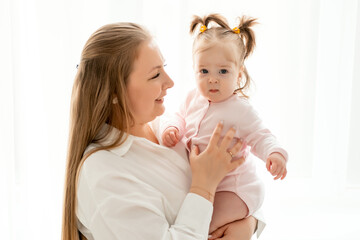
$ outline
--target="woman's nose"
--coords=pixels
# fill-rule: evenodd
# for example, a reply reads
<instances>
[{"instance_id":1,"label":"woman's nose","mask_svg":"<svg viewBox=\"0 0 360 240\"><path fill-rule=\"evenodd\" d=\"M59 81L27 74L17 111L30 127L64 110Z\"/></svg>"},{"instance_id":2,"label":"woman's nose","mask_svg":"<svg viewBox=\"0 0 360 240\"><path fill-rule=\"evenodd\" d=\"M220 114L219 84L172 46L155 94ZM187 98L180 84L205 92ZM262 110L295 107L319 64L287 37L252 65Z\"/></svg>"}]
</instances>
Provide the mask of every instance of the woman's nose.
<instances>
[{"instance_id":1,"label":"woman's nose","mask_svg":"<svg viewBox=\"0 0 360 240\"><path fill-rule=\"evenodd\" d=\"M174 86L174 84L173 80L169 77L167 73L165 73L166 75L165 79L164 88L166 89L170 88Z\"/></svg>"}]
</instances>

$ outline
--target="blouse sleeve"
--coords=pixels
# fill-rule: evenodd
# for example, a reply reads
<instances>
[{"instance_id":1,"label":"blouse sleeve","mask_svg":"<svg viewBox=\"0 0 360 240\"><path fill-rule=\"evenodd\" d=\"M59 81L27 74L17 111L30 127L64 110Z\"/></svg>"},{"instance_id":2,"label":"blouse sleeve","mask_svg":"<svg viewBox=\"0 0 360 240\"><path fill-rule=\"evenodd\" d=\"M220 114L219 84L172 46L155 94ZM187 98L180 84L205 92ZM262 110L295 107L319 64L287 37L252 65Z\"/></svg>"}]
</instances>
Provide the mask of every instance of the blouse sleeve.
<instances>
[{"instance_id":1,"label":"blouse sleeve","mask_svg":"<svg viewBox=\"0 0 360 240\"><path fill-rule=\"evenodd\" d=\"M145 239L150 240L183 239L195 240L196 239L206 239L212 214L212 204L207 200L198 195L189 192L185 197L175 219L169 219L164 211L173 211L176 209L165 209L169 206L166 199L160 192L130 175L114 173L105 169L91 169L84 164L79 180L77 197L78 199L78 205L77 216L82 225L91 233L93 239ZM92 175L93 170L98 172Z\"/></svg>"}]
</instances>

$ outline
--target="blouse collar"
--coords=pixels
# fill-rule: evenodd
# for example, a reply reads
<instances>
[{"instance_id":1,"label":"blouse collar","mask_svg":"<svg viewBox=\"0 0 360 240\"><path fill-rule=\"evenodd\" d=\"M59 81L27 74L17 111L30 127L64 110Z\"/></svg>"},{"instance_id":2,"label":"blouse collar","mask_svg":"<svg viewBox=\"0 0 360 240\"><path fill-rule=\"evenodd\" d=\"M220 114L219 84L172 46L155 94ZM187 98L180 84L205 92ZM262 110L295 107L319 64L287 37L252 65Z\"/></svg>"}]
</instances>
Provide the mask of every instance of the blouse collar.
<instances>
[{"instance_id":1,"label":"blouse collar","mask_svg":"<svg viewBox=\"0 0 360 240\"><path fill-rule=\"evenodd\" d=\"M103 145L109 145L115 141L119 135L120 131L114 127L110 126L112 125L105 124L104 125L99 132L98 136L103 134L105 132L110 128L109 134L98 144ZM122 138L122 140L126 140L119 146L108 150L120 156L122 156L126 154L129 150L134 140L134 136L128 134L126 132Z\"/></svg>"}]
</instances>

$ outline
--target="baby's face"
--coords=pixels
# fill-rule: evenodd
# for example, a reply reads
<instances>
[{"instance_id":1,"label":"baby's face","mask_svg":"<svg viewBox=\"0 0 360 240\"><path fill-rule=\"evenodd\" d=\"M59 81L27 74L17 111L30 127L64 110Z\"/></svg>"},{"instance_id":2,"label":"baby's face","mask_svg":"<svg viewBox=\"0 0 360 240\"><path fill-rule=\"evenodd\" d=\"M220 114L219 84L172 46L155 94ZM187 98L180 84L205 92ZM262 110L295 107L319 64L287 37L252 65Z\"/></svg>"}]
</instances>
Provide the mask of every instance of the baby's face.
<instances>
[{"instance_id":1,"label":"baby's face","mask_svg":"<svg viewBox=\"0 0 360 240\"><path fill-rule=\"evenodd\" d=\"M193 58L195 75L197 86L201 94L210 101L215 102L220 102L225 100L232 96L237 86L237 81L241 75L240 68L236 62L237 53L236 52L236 47L230 42L221 43L219 42L212 45L204 50L196 51Z\"/></svg>"}]
</instances>

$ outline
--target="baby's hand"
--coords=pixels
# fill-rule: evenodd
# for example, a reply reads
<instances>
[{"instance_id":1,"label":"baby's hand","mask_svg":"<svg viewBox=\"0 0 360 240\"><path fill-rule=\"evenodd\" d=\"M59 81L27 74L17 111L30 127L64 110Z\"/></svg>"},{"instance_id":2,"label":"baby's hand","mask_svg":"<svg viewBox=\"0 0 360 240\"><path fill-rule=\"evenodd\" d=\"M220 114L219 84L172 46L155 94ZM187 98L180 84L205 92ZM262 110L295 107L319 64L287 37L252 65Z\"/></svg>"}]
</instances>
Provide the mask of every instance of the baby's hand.
<instances>
[{"instance_id":1,"label":"baby's hand","mask_svg":"<svg viewBox=\"0 0 360 240\"><path fill-rule=\"evenodd\" d=\"M162 140L164 145L168 147L172 147L176 145L179 141L180 137L179 134L179 130L175 127L169 127L163 132L162 136Z\"/></svg>"},{"instance_id":2,"label":"baby's hand","mask_svg":"<svg viewBox=\"0 0 360 240\"><path fill-rule=\"evenodd\" d=\"M280 176L282 181L286 176L287 172L286 165L286 161L284 157L279 153L275 152L275 153L270 154L266 162L266 167L269 172L274 176L275 176L274 180L276 180L280 178Z\"/></svg>"}]
</instances>

